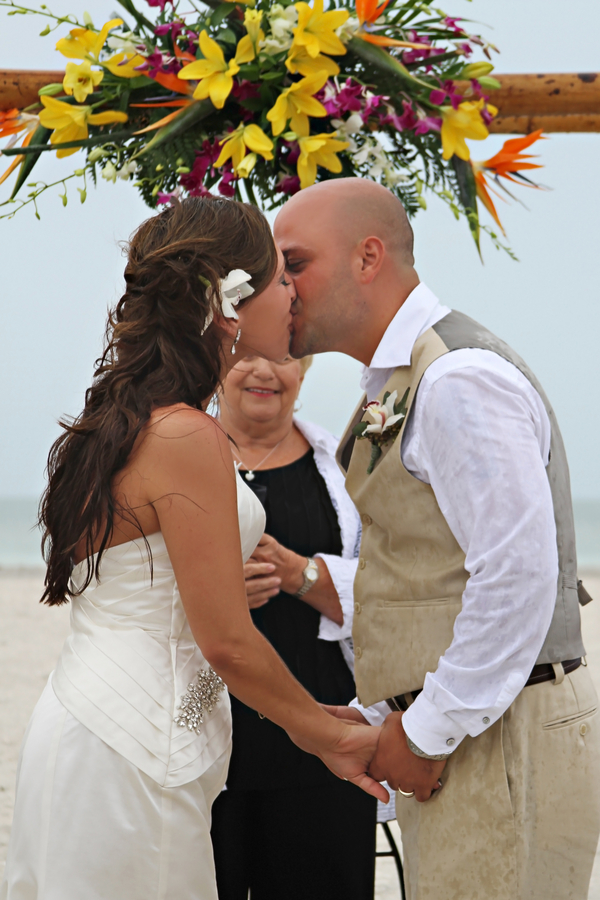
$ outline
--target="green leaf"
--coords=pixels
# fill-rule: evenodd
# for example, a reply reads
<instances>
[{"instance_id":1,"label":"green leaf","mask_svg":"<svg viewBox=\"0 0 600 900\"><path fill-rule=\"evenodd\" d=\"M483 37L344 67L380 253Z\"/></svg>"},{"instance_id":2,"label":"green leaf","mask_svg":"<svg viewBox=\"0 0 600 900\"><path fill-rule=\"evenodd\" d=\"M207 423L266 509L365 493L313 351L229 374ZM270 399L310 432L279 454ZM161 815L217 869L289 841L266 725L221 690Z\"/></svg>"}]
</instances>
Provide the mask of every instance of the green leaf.
<instances>
[{"instance_id":1,"label":"green leaf","mask_svg":"<svg viewBox=\"0 0 600 900\"><path fill-rule=\"evenodd\" d=\"M410 392L410 388L407 388L402 398L394 404L394 414L397 415L401 413L406 413L407 407L407 400Z\"/></svg>"},{"instance_id":2,"label":"green leaf","mask_svg":"<svg viewBox=\"0 0 600 900\"><path fill-rule=\"evenodd\" d=\"M132 131L122 131L118 132L109 132L83 140L58 143L52 145L42 144L41 141L37 143L32 142L28 147L6 149L2 151L2 155L11 156L22 154L27 155L34 155L44 152L68 148L83 148L111 142L123 141L132 137Z\"/></svg>"},{"instance_id":3,"label":"green leaf","mask_svg":"<svg viewBox=\"0 0 600 900\"><path fill-rule=\"evenodd\" d=\"M411 74L408 69L388 52L377 46L369 43L359 38L354 37L349 42L347 46L356 56L380 70L386 72L396 75L402 80L415 84L430 91L432 86L422 81Z\"/></svg>"},{"instance_id":4,"label":"green leaf","mask_svg":"<svg viewBox=\"0 0 600 900\"><path fill-rule=\"evenodd\" d=\"M266 72L261 75L261 80L266 81L273 81L282 80L288 72L275 71L270 72Z\"/></svg>"},{"instance_id":5,"label":"green leaf","mask_svg":"<svg viewBox=\"0 0 600 900\"><path fill-rule=\"evenodd\" d=\"M41 150L39 152L26 155L20 169L18 177L10 199L14 199L16 195L28 178L41 154ZM32 138L32 143L40 145L46 144L52 131L41 126L38 126Z\"/></svg>"},{"instance_id":6,"label":"green leaf","mask_svg":"<svg viewBox=\"0 0 600 900\"><path fill-rule=\"evenodd\" d=\"M351 433L357 437L361 437L364 433L368 427L368 423L364 422L361 422L354 426Z\"/></svg>"},{"instance_id":7,"label":"green leaf","mask_svg":"<svg viewBox=\"0 0 600 900\"><path fill-rule=\"evenodd\" d=\"M128 85L131 90L141 89L157 84L147 76L143 75L140 75L128 80Z\"/></svg>"},{"instance_id":8,"label":"green leaf","mask_svg":"<svg viewBox=\"0 0 600 900\"><path fill-rule=\"evenodd\" d=\"M136 154L131 159L135 159L145 154L150 150L154 150L158 147L173 140L173 139L186 131L193 125L205 118L214 111L214 107L211 101L207 100L196 101L188 106L183 108L179 115L171 122L157 131L154 137Z\"/></svg>"},{"instance_id":9,"label":"green leaf","mask_svg":"<svg viewBox=\"0 0 600 900\"><path fill-rule=\"evenodd\" d=\"M451 160L451 163L456 175L459 198L464 208L471 233L476 245L481 258L480 241L480 232L477 205L477 199L476 184L472 165L469 160L465 161L454 155Z\"/></svg>"},{"instance_id":10,"label":"green leaf","mask_svg":"<svg viewBox=\"0 0 600 900\"><path fill-rule=\"evenodd\" d=\"M117 0L122 7L133 17L138 24L153 32L154 32L154 24L136 9L132 1L133 0Z\"/></svg>"},{"instance_id":11,"label":"green leaf","mask_svg":"<svg viewBox=\"0 0 600 900\"><path fill-rule=\"evenodd\" d=\"M234 32L230 28L226 28L218 34L218 40L230 44L237 44L237 38Z\"/></svg>"},{"instance_id":12,"label":"green leaf","mask_svg":"<svg viewBox=\"0 0 600 900\"><path fill-rule=\"evenodd\" d=\"M390 396L390 392L388 391L386 391L383 396L382 403L384 406L387 401L387 400Z\"/></svg>"},{"instance_id":13,"label":"green leaf","mask_svg":"<svg viewBox=\"0 0 600 900\"><path fill-rule=\"evenodd\" d=\"M236 7L236 3L223 2L216 7L215 11L210 13L211 27L217 28L222 22Z\"/></svg>"},{"instance_id":14,"label":"green leaf","mask_svg":"<svg viewBox=\"0 0 600 900\"><path fill-rule=\"evenodd\" d=\"M367 471L368 476L373 472L375 465L382 453L381 447L374 443L372 446L370 462Z\"/></svg>"}]
</instances>

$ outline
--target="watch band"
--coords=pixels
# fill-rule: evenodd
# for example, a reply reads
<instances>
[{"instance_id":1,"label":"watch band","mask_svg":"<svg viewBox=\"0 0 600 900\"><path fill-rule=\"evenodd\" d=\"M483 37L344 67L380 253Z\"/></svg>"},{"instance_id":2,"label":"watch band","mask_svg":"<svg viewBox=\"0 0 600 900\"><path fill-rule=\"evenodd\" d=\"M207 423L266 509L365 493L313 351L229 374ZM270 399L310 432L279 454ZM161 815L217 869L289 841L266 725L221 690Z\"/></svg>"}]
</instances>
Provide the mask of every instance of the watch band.
<instances>
[{"instance_id":1,"label":"watch band","mask_svg":"<svg viewBox=\"0 0 600 900\"><path fill-rule=\"evenodd\" d=\"M423 751L405 734L409 749L416 755L421 758L438 761L446 760L451 754L451 753L438 754L434 755L427 754Z\"/></svg>"},{"instance_id":2,"label":"watch band","mask_svg":"<svg viewBox=\"0 0 600 900\"><path fill-rule=\"evenodd\" d=\"M315 559L311 558L307 558L307 564L303 571L303 583L300 589L293 595L300 600L317 581L320 574L318 566Z\"/></svg>"}]
</instances>

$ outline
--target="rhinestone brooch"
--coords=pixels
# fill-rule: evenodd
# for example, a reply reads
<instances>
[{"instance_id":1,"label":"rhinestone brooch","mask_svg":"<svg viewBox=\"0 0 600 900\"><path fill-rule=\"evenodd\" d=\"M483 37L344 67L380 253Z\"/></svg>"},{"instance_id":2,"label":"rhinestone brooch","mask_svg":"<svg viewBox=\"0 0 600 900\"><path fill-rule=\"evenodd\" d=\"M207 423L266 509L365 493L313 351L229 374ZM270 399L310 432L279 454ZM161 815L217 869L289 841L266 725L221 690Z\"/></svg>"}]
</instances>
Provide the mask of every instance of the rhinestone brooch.
<instances>
[{"instance_id":1,"label":"rhinestone brooch","mask_svg":"<svg viewBox=\"0 0 600 900\"><path fill-rule=\"evenodd\" d=\"M186 727L197 734L201 734L201 726L204 720L204 715L211 712L219 701L221 692L225 689L225 685L221 678L210 668L199 670L194 681L188 685L187 693L183 696L178 707L179 712L174 719L175 723L181 727Z\"/></svg>"}]
</instances>

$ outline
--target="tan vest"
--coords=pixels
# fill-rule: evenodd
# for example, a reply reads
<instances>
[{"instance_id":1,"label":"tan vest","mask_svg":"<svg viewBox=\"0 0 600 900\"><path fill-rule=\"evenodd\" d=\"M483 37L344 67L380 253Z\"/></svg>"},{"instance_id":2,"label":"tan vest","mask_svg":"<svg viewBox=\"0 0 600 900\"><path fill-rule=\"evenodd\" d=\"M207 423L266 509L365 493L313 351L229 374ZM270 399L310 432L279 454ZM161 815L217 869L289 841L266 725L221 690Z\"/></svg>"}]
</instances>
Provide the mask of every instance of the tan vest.
<instances>
[{"instance_id":1,"label":"tan vest","mask_svg":"<svg viewBox=\"0 0 600 900\"><path fill-rule=\"evenodd\" d=\"M431 487L410 475L401 462L400 448L403 430L394 442L386 444L372 474L366 475L372 448L369 440L352 440L351 429L362 417L363 397L340 445L337 462L347 471L346 487L361 516L363 531L359 563L355 584L355 611L353 631L357 693L363 706L422 687L426 673L435 671L440 658L452 642L454 622L462 607L462 595L468 578L464 554L453 535L439 507ZM517 366L539 392L549 416L552 430L551 451L547 472L554 504L559 562L559 577L554 616L537 662L557 662L586 654L581 639L576 567L575 540L568 469L564 447L552 408L534 375L513 350L467 316L453 311L419 338L414 346L410 365L396 369L378 398L382 400L384 392L397 390L400 398L409 387L407 420L423 373L434 360L453 350L468 347L490 349Z\"/></svg>"}]
</instances>

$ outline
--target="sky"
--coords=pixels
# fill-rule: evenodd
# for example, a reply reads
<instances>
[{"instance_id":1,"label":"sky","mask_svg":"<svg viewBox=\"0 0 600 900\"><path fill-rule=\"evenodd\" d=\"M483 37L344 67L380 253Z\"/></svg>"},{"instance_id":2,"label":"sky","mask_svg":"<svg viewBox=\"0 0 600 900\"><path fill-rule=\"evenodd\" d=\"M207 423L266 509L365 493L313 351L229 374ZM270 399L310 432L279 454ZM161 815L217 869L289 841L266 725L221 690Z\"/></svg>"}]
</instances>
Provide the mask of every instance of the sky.
<instances>
[{"instance_id":1,"label":"sky","mask_svg":"<svg viewBox=\"0 0 600 900\"><path fill-rule=\"evenodd\" d=\"M434 197L415 220L416 264L420 277L445 304L473 316L512 345L525 358L543 384L555 408L569 453L574 497L600 500L600 469L598 465L600 392L599 179L600 134L551 135L537 146L545 168L539 178L551 191L516 190L526 206L500 204L500 213L518 263L483 241L484 265L480 263L464 221L458 222ZM120 296L124 263L121 244L150 213L129 183L101 183L82 206L74 189L64 209L55 188L41 198L39 223L30 207L0 224L0 497L35 496L43 489L45 460L61 416L78 414L102 341L106 311ZM478 30L500 47L495 72L600 72L597 36L600 32L600 4L584 0L476 0L444 0L446 13L476 20ZM318 356L302 390L300 417L316 421L339 435L359 398L360 364L337 353ZM64 58L52 49L66 28L49 37L38 37L45 23L36 17L8 16L0 7L0 68L64 68ZM88 8L97 24L115 14L116 0L56 0L51 9L61 13ZM37 179L51 181L77 167L78 155L59 161L46 154L35 170ZM470 144L474 158L485 159L498 150L506 136L495 136ZM9 195L8 185L0 186L0 201Z\"/></svg>"}]
</instances>

